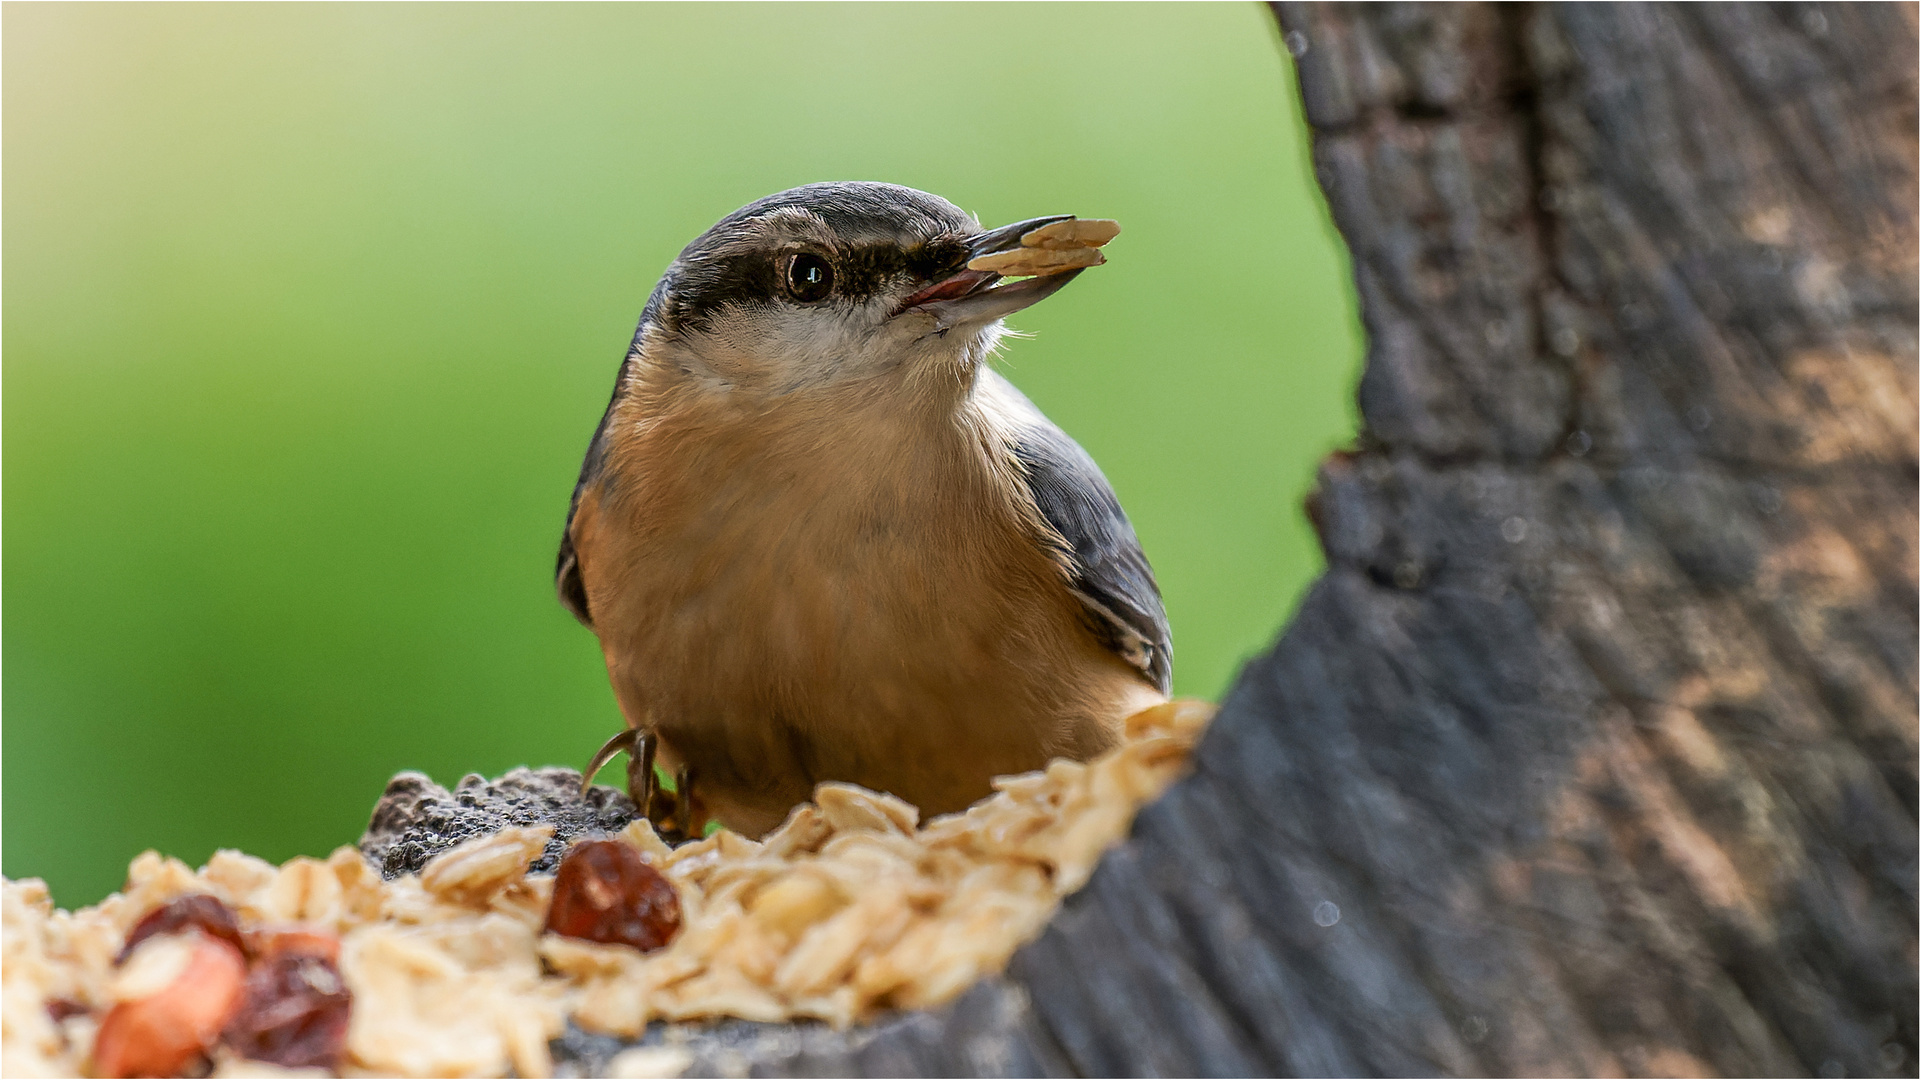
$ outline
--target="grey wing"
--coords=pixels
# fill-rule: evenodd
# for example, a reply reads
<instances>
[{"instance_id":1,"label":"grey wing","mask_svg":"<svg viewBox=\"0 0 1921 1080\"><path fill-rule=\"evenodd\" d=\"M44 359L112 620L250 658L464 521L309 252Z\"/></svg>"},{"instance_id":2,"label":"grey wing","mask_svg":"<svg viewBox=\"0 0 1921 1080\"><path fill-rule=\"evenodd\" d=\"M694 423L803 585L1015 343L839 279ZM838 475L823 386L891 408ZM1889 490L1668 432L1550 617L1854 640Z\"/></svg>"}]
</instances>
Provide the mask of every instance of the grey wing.
<instances>
[{"instance_id":1,"label":"grey wing","mask_svg":"<svg viewBox=\"0 0 1921 1080\"><path fill-rule=\"evenodd\" d=\"M617 374L612 394L592 437L572 495L557 557L555 578L557 595L563 605L585 626L593 627L577 549L573 539L573 526L583 493L591 483L600 479L605 465L607 429L623 390L634 370L647 326L658 319L674 280L671 267L656 286L643 310L627 354Z\"/></svg>"},{"instance_id":2,"label":"grey wing","mask_svg":"<svg viewBox=\"0 0 1921 1080\"><path fill-rule=\"evenodd\" d=\"M623 386L635 362L631 356L623 364L617 377L614 393L593 435L571 497L557 558L555 575L556 593L562 604L585 626L593 627L573 534L573 526L583 492L602 472L605 459L606 430Z\"/></svg>"},{"instance_id":3,"label":"grey wing","mask_svg":"<svg viewBox=\"0 0 1921 1080\"><path fill-rule=\"evenodd\" d=\"M560 601L578 621L589 628L593 626L577 553L572 536L572 528L581 493L588 479L588 470L593 465L594 454L590 451L587 465L583 466L582 478L577 482L570 504L556 561L555 582L557 595Z\"/></svg>"},{"instance_id":4,"label":"grey wing","mask_svg":"<svg viewBox=\"0 0 1921 1080\"><path fill-rule=\"evenodd\" d=\"M593 625L583 582L581 578L577 554L571 537L571 527L580 489L577 483L574 501L570 506L556 562L556 592L560 601L579 622L591 629Z\"/></svg>"},{"instance_id":5,"label":"grey wing","mask_svg":"<svg viewBox=\"0 0 1921 1080\"><path fill-rule=\"evenodd\" d=\"M1112 489L1091 456L995 372L984 371L981 378L1000 384L983 388L1002 399L1014 421L1012 449L1025 474L1028 487L1045 520L1064 538L1073 553L1070 587L1083 604L1091 628L1109 648L1133 665L1164 694L1171 688L1171 639L1165 608L1152 571L1131 524Z\"/></svg>"}]
</instances>

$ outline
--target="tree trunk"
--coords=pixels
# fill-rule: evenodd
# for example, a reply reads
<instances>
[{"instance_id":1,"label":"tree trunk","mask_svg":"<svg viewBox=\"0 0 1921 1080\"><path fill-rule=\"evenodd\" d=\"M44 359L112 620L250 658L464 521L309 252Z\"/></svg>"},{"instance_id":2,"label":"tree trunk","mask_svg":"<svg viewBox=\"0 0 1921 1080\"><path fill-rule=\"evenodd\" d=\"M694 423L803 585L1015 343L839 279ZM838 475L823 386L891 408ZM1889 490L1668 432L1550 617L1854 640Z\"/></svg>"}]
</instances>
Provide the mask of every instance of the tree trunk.
<instances>
[{"instance_id":1,"label":"tree trunk","mask_svg":"<svg viewBox=\"0 0 1921 1080\"><path fill-rule=\"evenodd\" d=\"M1327 461L1310 508L1330 564L1273 650L1248 666L1197 754L1195 773L1156 803L1009 971L948 1009L845 1035L735 1025L703 1038L696 1069L764 1072L1187 1074L1915 1074L1917 993L1916 17L1913 6L1281 6L1278 15L1299 68L1318 174L1351 252L1370 344L1360 395L1365 428L1357 448Z\"/></svg>"}]
</instances>

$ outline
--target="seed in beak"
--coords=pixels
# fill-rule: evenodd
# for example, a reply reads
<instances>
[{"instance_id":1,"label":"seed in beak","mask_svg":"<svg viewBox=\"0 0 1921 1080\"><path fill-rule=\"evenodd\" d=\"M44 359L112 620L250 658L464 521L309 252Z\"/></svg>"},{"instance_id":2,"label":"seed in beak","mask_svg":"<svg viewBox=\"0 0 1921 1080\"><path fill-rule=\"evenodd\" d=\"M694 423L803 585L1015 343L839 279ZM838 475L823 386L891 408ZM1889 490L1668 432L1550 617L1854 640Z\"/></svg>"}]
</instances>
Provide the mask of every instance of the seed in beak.
<instances>
[{"instance_id":1,"label":"seed in beak","mask_svg":"<svg viewBox=\"0 0 1921 1080\"><path fill-rule=\"evenodd\" d=\"M1012 277L1042 276L1078 269L1101 265L1106 261L1101 252L1092 247L1078 247L1062 249L1023 246L1010 250L977 257L967 264L968 270L989 272Z\"/></svg>"},{"instance_id":2,"label":"seed in beak","mask_svg":"<svg viewBox=\"0 0 1921 1080\"><path fill-rule=\"evenodd\" d=\"M1102 247L1116 237L1121 229L1117 222L1109 219L1069 219L1038 228L1023 235L1021 240L1022 246L1058 250Z\"/></svg>"}]
</instances>

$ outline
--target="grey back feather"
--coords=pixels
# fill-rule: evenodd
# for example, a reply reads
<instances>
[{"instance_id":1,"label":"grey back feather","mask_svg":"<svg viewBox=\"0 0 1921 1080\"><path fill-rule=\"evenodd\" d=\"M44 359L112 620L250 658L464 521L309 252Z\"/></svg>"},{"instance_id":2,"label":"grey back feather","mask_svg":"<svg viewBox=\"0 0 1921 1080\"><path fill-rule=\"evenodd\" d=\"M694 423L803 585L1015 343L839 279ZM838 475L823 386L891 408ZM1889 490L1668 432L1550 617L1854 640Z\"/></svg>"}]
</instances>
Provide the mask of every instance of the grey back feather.
<instances>
[{"instance_id":1,"label":"grey back feather","mask_svg":"<svg viewBox=\"0 0 1921 1080\"><path fill-rule=\"evenodd\" d=\"M1084 607L1089 626L1106 645L1136 668L1164 694L1171 689L1171 635L1159 587L1133 528L1108 482L1091 456L1000 375L987 368L979 378L997 383L988 390L1016 405L1012 450L1023 468L1027 485L1046 522L1065 539L1073 554L1070 587Z\"/></svg>"}]
</instances>

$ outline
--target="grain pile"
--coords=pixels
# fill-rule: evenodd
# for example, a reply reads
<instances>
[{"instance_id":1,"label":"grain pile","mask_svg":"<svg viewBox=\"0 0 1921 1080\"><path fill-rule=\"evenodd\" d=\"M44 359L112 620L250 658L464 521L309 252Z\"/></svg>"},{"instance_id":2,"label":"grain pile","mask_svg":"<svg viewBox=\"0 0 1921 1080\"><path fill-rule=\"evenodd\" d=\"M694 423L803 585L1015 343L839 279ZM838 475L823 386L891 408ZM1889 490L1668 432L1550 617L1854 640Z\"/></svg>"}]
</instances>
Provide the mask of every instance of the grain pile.
<instances>
[{"instance_id":1,"label":"grain pile","mask_svg":"<svg viewBox=\"0 0 1921 1080\"><path fill-rule=\"evenodd\" d=\"M296 858L279 867L237 852L220 851L199 871L149 851L132 862L125 890L88 909L59 912L38 880L5 883L1 1068L9 1077L88 1073L101 1018L118 1003L147 1000L186 967L166 968L169 938L151 938L116 966L128 933L145 915L183 897L206 893L231 908L248 943L309 933L338 940L338 969L353 1000L336 1066L342 1074L543 1076L552 1070L547 1044L570 1020L591 1031L636 1036L651 1020L690 1021L726 1016L773 1022L812 1018L843 1027L889 1009L937 1007L994 971L1045 924L1061 897L1083 885L1103 850L1123 837L1136 810L1178 775L1212 708L1182 700L1129 717L1124 745L1088 764L1057 760L1043 771L998 779L995 794L963 813L921 823L912 805L847 784L827 784L760 843L726 831L670 850L641 819L620 834L678 893L680 930L666 946L649 952L544 933L556 878L526 873L552 834L548 827L512 828L462 844L434 858L420 873L385 882L354 848L342 847L325 860ZM210 1052L215 1075L262 1075L273 1067L242 1058L223 1041ZM627 1067L671 1074L687 1063L674 1050L631 1051Z\"/></svg>"}]
</instances>

